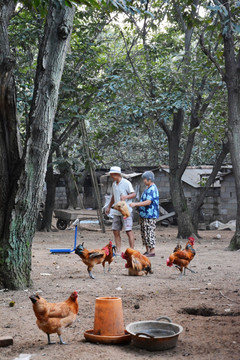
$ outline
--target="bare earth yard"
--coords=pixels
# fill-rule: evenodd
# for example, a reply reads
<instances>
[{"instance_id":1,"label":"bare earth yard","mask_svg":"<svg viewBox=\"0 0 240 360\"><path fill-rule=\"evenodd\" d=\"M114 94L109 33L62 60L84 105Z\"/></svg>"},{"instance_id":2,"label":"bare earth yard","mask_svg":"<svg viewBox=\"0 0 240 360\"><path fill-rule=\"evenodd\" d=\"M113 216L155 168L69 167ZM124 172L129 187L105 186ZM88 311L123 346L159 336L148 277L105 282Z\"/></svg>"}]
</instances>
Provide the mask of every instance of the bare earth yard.
<instances>
[{"instance_id":1,"label":"bare earth yard","mask_svg":"<svg viewBox=\"0 0 240 360\"><path fill-rule=\"evenodd\" d=\"M74 253L54 255L49 252L50 247L73 247L74 229L49 233L36 233L33 245L33 254L32 273L33 287L24 291L14 291L0 292L0 336L7 335L14 337L14 345L7 348L0 348L0 359L16 359L21 353L32 354L31 360L49 359L60 360L112 359L124 360L133 359L197 359L240 360L240 252L232 252L224 251L233 233L229 231L220 232L222 239L215 239L217 231L200 232L201 243L196 242L195 248L197 253L191 265L196 274L188 272L183 279L179 281L179 271L175 268L167 268L166 259L177 243L176 228L165 229L160 227L157 231L157 256L152 259L153 274L145 277L129 277L125 268L125 261L117 257L112 266L112 272L104 275L101 264L92 270L97 279L91 280L88 276L86 267ZM110 346L93 344L85 342L83 332L93 328L95 300L97 296L121 296L123 303L125 324L140 320L155 319L161 315L167 315L176 323L181 324L184 330L175 349L163 352L153 353L138 349L132 345L120 346ZM37 328L36 321L29 298L30 294L37 291L48 300L53 302L65 300L73 290L79 291L79 314L76 322L63 332L63 339L69 344L64 346L56 345L47 346L47 336ZM83 230L78 237L78 243L84 241L87 248L102 248L112 237L111 231L104 233ZM143 252L139 230L135 230L136 248ZM127 246L126 234L123 234L123 251ZM183 311L187 307L193 308L191 315ZM15 301L15 307L8 307L11 300ZM58 341L58 337L54 334L51 339ZM138 303L139 309L134 308Z\"/></svg>"}]
</instances>

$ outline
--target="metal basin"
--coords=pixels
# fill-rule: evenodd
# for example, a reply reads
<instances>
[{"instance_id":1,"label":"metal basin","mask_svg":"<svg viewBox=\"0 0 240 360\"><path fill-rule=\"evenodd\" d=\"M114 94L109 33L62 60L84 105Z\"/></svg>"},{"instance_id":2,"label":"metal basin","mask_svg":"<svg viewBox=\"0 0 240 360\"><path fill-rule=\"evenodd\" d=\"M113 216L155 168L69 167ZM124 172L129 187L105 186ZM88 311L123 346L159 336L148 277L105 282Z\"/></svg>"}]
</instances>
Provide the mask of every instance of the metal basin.
<instances>
[{"instance_id":1,"label":"metal basin","mask_svg":"<svg viewBox=\"0 0 240 360\"><path fill-rule=\"evenodd\" d=\"M133 343L136 347L142 348L151 351L158 351L167 350L175 347L178 339L179 334L183 331L182 326L173 323L169 317L163 316L154 321L142 321L131 323L126 326L126 329L131 335ZM159 320L167 320L167 322L161 321Z\"/></svg>"}]
</instances>

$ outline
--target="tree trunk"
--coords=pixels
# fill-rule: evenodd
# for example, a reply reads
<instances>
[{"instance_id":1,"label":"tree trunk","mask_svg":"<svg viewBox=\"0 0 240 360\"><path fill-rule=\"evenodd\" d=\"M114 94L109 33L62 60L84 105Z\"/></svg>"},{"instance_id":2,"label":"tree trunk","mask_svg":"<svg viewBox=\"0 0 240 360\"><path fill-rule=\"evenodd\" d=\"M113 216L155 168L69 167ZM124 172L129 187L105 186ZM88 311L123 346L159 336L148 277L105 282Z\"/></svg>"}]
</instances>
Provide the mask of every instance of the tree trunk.
<instances>
[{"instance_id":1,"label":"tree trunk","mask_svg":"<svg viewBox=\"0 0 240 360\"><path fill-rule=\"evenodd\" d=\"M11 56L8 35L8 24L10 19L13 14L15 7L15 1L6 1L0 0L0 247L1 245L0 252L2 252L1 239L3 235L5 225L5 221L12 189L19 173L19 169L21 165L20 158L21 153L16 114L16 91L13 71L15 64L15 59Z\"/></svg>"},{"instance_id":2,"label":"tree trunk","mask_svg":"<svg viewBox=\"0 0 240 360\"><path fill-rule=\"evenodd\" d=\"M184 171L180 165L179 167L179 147L181 136L182 128L184 120L185 115L183 110L179 109L176 113L173 114L173 126L171 132L169 133L168 140L169 150L170 188L171 197L174 209L177 215L178 223L178 237L185 238L190 237L193 233L193 228L191 218L186 199L184 193L181 180Z\"/></svg>"},{"instance_id":3,"label":"tree trunk","mask_svg":"<svg viewBox=\"0 0 240 360\"><path fill-rule=\"evenodd\" d=\"M0 270L0 287L7 287L11 289L19 289L27 287L31 284L31 252L32 240L34 235L38 209L42 194L48 158L52 137L52 127L57 105L59 88L66 54L68 47L71 34L74 12L74 8L68 7L56 7L54 0L49 2L49 9L46 22L43 40L40 48L36 73L33 97L29 119L29 126L27 134L27 142L25 152L24 165L16 185L16 194L11 188L11 199L8 205L9 212L5 218L4 231L1 237Z\"/></svg>"},{"instance_id":4,"label":"tree trunk","mask_svg":"<svg viewBox=\"0 0 240 360\"><path fill-rule=\"evenodd\" d=\"M237 205L236 226L236 230L234 235L229 245L229 250L236 250L240 249L240 97L239 95L238 104L235 103L235 109L237 110L238 105L238 112L235 113L236 117L236 120L238 116L238 123L232 122L229 121L229 130L228 134L230 143L230 150L235 182L237 201ZM240 95L240 90L239 93Z\"/></svg>"},{"instance_id":5,"label":"tree trunk","mask_svg":"<svg viewBox=\"0 0 240 360\"><path fill-rule=\"evenodd\" d=\"M47 187L46 199L44 209L44 213L40 230L43 231L51 231L52 219L54 209L55 201L56 187L57 177L54 177L54 175L52 163L52 153L49 154L48 165L46 175L46 189Z\"/></svg>"},{"instance_id":6,"label":"tree trunk","mask_svg":"<svg viewBox=\"0 0 240 360\"><path fill-rule=\"evenodd\" d=\"M228 135L230 147L230 152L235 180L237 203L236 232L229 245L229 250L236 250L240 249L240 49L236 57L235 52L235 47L232 29L228 24L228 31L224 35L224 48L225 70L225 78L228 94ZM228 12L230 17L230 10L227 3Z\"/></svg>"},{"instance_id":7,"label":"tree trunk","mask_svg":"<svg viewBox=\"0 0 240 360\"><path fill-rule=\"evenodd\" d=\"M173 206L177 214L178 226L178 238L186 238L194 234L194 232L190 212L187 205L187 201L184 194L181 181L177 173L170 172L170 185L171 195Z\"/></svg>"},{"instance_id":8,"label":"tree trunk","mask_svg":"<svg viewBox=\"0 0 240 360\"><path fill-rule=\"evenodd\" d=\"M226 82L228 97L228 136L232 163L235 182L237 202L236 231L228 247L231 250L236 250L240 249L240 51L236 44L237 44L238 31L233 27L232 19L234 18L232 7L233 3L222 0L214 0L214 5L219 6L219 1L224 11L218 16L222 27L222 35L224 47L225 72L221 67L208 49L204 46L202 34L200 38L200 43L203 51L210 59L217 69L222 78ZM235 37L235 33L237 33L236 39Z\"/></svg>"},{"instance_id":9,"label":"tree trunk","mask_svg":"<svg viewBox=\"0 0 240 360\"><path fill-rule=\"evenodd\" d=\"M199 208L195 208L193 212L192 210L191 219L193 227L193 231L195 235L199 237L197 238L200 238L200 236L198 232L199 223L201 211L201 207L197 207Z\"/></svg>"}]
</instances>

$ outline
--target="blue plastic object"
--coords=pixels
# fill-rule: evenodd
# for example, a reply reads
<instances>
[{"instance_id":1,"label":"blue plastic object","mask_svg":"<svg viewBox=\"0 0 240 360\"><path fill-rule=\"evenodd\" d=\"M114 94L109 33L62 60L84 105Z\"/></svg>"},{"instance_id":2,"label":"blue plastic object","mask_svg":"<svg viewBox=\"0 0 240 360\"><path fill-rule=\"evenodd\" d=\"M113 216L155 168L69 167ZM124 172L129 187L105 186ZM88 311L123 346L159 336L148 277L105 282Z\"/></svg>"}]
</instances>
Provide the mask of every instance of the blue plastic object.
<instances>
[{"instance_id":1,"label":"blue plastic object","mask_svg":"<svg viewBox=\"0 0 240 360\"><path fill-rule=\"evenodd\" d=\"M74 247L73 249L63 249L65 248L59 249L50 249L50 252L53 253L70 253L74 251L75 251L77 242L77 225L75 225L75 232Z\"/></svg>"}]
</instances>

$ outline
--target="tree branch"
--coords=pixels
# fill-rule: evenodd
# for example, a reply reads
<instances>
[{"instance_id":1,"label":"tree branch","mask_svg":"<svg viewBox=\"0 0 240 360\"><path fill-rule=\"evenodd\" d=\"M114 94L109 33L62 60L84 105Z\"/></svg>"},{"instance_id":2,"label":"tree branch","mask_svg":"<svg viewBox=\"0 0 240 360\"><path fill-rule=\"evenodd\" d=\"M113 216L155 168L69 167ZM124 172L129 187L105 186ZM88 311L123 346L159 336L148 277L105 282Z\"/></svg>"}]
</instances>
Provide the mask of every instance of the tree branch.
<instances>
[{"instance_id":1,"label":"tree branch","mask_svg":"<svg viewBox=\"0 0 240 360\"><path fill-rule=\"evenodd\" d=\"M216 85L209 94L206 100L202 106L199 110L200 117L201 116L203 116L209 105L216 92L219 88L219 87L220 86Z\"/></svg>"},{"instance_id":2,"label":"tree branch","mask_svg":"<svg viewBox=\"0 0 240 360\"><path fill-rule=\"evenodd\" d=\"M198 198L196 203L194 206L194 211L198 210L202 205L205 198L211 186L214 182L217 175L221 168L223 162L226 156L229 152L229 142L225 143L223 142L222 150L221 151L218 155L217 157L211 173L208 179L204 188L201 188L201 192L199 197Z\"/></svg>"},{"instance_id":3,"label":"tree branch","mask_svg":"<svg viewBox=\"0 0 240 360\"><path fill-rule=\"evenodd\" d=\"M127 44L125 37L122 30L120 29L119 28L120 34L121 34L124 41L125 49L126 47L127 57L131 65L135 75L137 78L145 95L149 95L148 94L145 88L139 75L131 58Z\"/></svg>"},{"instance_id":4,"label":"tree branch","mask_svg":"<svg viewBox=\"0 0 240 360\"><path fill-rule=\"evenodd\" d=\"M181 176L182 176L189 162L191 155L197 128L201 122L206 111L215 93L218 88L218 86L214 87L209 94L208 98L206 100L202 106L202 93L204 89L206 81L206 76L204 76L202 80L200 91L197 96L195 105L196 106L192 105L191 118L189 131L188 136L187 145L186 145L184 154L180 167L180 172Z\"/></svg>"},{"instance_id":5,"label":"tree branch","mask_svg":"<svg viewBox=\"0 0 240 360\"><path fill-rule=\"evenodd\" d=\"M215 66L224 81L225 75L225 74L221 67L220 66L217 61L211 53L206 47L204 42L204 38L202 33L200 36L200 45L203 52Z\"/></svg>"},{"instance_id":6,"label":"tree branch","mask_svg":"<svg viewBox=\"0 0 240 360\"><path fill-rule=\"evenodd\" d=\"M183 32L185 33L187 29L187 27L183 18L181 8L179 4L174 0L173 3L174 6L178 15L182 28Z\"/></svg>"},{"instance_id":7,"label":"tree branch","mask_svg":"<svg viewBox=\"0 0 240 360\"><path fill-rule=\"evenodd\" d=\"M171 131L169 127L163 119L159 119L158 122L160 126L166 134L168 138L169 139L170 139L172 134L171 135Z\"/></svg>"},{"instance_id":8,"label":"tree branch","mask_svg":"<svg viewBox=\"0 0 240 360\"><path fill-rule=\"evenodd\" d=\"M78 120L77 120L73 118L68 125L61 134L58 139L55 139L55 143L56 142L58 146L61 146L70 136L76 128L76 127L78 124Z\"/></svg>"},{"instance_id":9,"label":"tree branch","mask_svg":"<svg viewBox=\"0 0 240 360\"><path fill-rule=\"evenodd\" d=\"M180 180L181 176L179 176L179 162L178 164L179 158L179 148L182 130L185 115L184 111L181 107L180 109L173 113L173 124L171 132L168 140L169 148L169 164L170 172L177 172Z\"/></svg>"}]
</instances>

